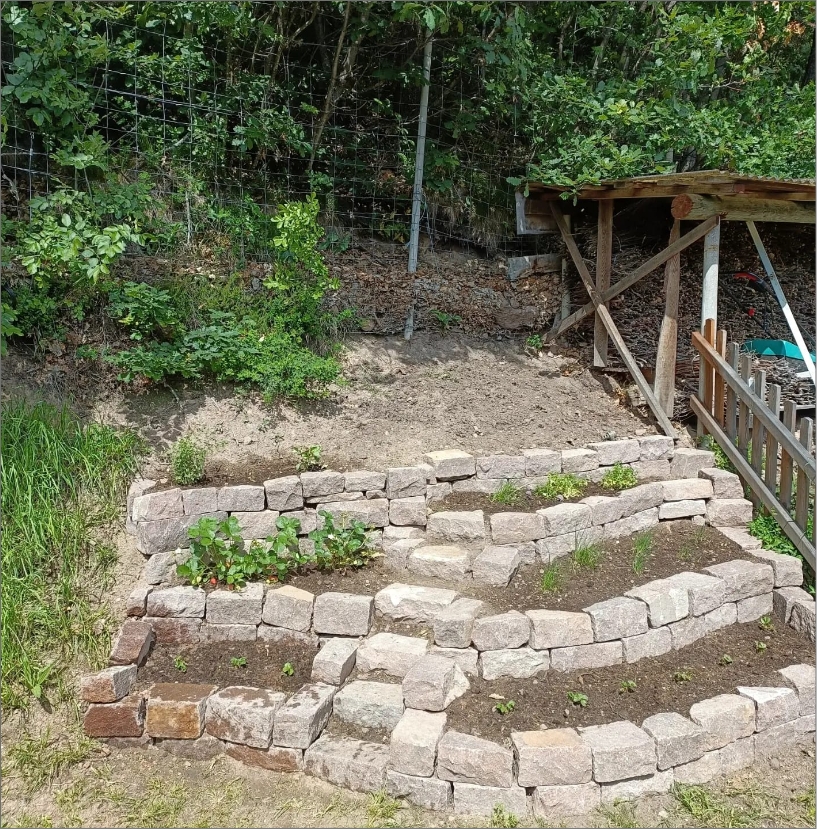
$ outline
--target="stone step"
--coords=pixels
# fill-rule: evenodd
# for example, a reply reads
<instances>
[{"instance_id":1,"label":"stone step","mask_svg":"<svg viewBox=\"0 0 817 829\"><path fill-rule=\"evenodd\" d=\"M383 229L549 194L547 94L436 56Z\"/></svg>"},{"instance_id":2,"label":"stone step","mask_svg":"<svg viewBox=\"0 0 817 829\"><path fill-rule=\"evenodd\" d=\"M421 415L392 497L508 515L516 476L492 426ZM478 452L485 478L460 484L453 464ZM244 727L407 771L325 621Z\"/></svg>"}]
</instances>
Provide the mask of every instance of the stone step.
<instances>
[{"instance_id":1,"label":"stone step","mask_svg":"<svg viewBox=\"0 0 817 829\"><path fill-rule=\"evenodd\" d=\"M417 548L408 556L407 565L409 572L431 578L438 578L442 580L457 581L467 576L471 569L470 556L468 551L455 545L430 545Z\"/></svg>"}]
</instances>

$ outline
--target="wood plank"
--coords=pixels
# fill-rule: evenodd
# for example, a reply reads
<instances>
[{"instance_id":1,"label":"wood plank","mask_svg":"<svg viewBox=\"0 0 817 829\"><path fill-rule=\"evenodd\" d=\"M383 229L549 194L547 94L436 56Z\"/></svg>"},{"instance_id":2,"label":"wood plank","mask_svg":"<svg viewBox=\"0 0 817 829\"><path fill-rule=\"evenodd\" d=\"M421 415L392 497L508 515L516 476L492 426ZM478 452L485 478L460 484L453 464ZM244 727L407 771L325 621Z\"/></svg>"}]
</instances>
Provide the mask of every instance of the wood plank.
<instances>
[{"instance_id":1,"label":"wood plank","mask_svg":"<svg viewBox=\"0 0 817 829\"><path fill-rule=\"evenodd\" d=\"M737 436L737 397L733 389L727 383L726 388L726 397L725 430L730 440L735 443ZM727 361L733 370L737 371L738 367L739 353L739 347L737 343L732 342L727 345Z\"/></svg>"},{"instance_id":2,"label":"wood plank","mask_svg":"<svg viewBox=\"0 0 817 829\"><path fill-rule=\"evenodd\" d=\"M802 530L806 530L807 525L810 489L810 482L803 467L798 467L795 513L795 522ZM800 423L800 443L806 452L811 456L812 448L813 422L811 418L803 418Z\"/></svg>"},{"instance_id":3,"label":"wood plank","mask_svg":"<svg viewBox=\"0 0 817 829\"><path fill-rule=\"evenodd\" d=\"M710 348L701 334L693 331L692 340L693 347L709 362L713 364L724 378L735 390L739 398L745 398L748 404L753 410L755 418L760 420L765 429L772 431L781 446L786 448L792 456L795 463L804 467L809 480L814 481L817 476L817 465L814 458L804 451L800 444L782 425L778 417L773 417L765 405L759 405L760 401L755 392L743 378L737 375L723 358ZM743 358L749 355L741 355L741 369L743 369Z\"/></svg>"},{"instance_id":4,"label":"wood plank","mask_svg":"<svg viewBox=\"0 0 817 829\"><path fill-rule=\"evenodd\" d=\"M672 417L674 413L674 402L676 373L678 316L680 279L680 253L676 253L665 265L664 291L665 295L665 308L658 342L654 386L655 395L668 417ZM675 220L670 233L669 244L677 242L680 237L680 220Z\"/></svg>"},{"instance_id":5,"label":"wood plank","mask_svg":"<svg viewBox=\"0 0 817 829\"><path fill-rule=\"evenodd\" d=\"M717 223L718 219L713 217L697 226L678 240L650 259L630 274L617 281L606 291L600 297L600 301L606 304L612 299L651 273L671 258L699 240L709 232ZM548 340L552 339L564 332L594 312L594 306L591 301L583 306L560 323L555 332L548 335Z\"/></svg>"},{"instance_id":6,"label":"wood plank","mask_svg":"<svg viewBox=\"0 0 817 829\"><path fill-rule=\"evenodd\" d=\"M792 458L785 447L781 447L779 499L785 509L790 509L791 505L793 486L793 463ZM783 418L783 427L794 436L796 421L796 414L797 410L795 402L787 399L784 403Z\"/></svg>"},{"instance_id":7,"label":"wood plank","mask_svg":"<svg viewBox=\"0 0 817 829\"><path fill-rule=\"evenodd\" d=\"M775 517L781 527L811 567L815 568L815 547L785 509L783 509L773 494L768 491L762 478L758 476L747 460L730 441L698 399L693 396L690 400L690 405L695 415L706 422L707 427L741 476L749 485L749 489L757 493L760 500Z\"/></svg>"},{"instance_id":8,"label":"wood plank","mask_svg":"<svg viewBox=\"0 0 817 829\"><path fill-rule=\"evenodd\" d=\"M722 426L724 425L725 381L715 372L714 381L714 416L718 423ZM726 341L727 335L725 330L718 330L716 337L716 350L724 359L726 356Z\"/></svg>"},{"instance_id":9,"label":"wood plank","mask_svg":"<svg viewBox=\"0 0 817 829\"><path fill-rule=\"evenodd\" d=\"M738 395L739 399L739 422L738 445L740 451L743 456L748 457L748 452L750 433L750 415L747 396ZM752 357L748 354L743 354L740 358L740 378L748 385L751 378L752 366Z\"/></svg>"},{"instance_id":10,"label":"wood plank","mask_svg":"<svg viewBox=\"0 0 817 829\"><path fill-rule=\"evenodd\" d=\"M714 367L702 359L699 368L699 397L703 402L708 412L713 412L714 383L715 373ZM715 322L712 318L705 321L703 331L703 335L710 346L714 346L716 335ZM702 437L706 432L704 424L699 421L698 428L698 438Z\"/></svg>"},{"instance_id":11,"label":"wood plank","mask_svg":"<svg viewBox=\"0 0 817 829\"><path fill-rule=\"evenodd\" d=\"M779 444L771 431L766 431L765 452L766 464L764 478L767 486L771 492L776 493L777 489L778 451ZM781 387L775 383L768 386L767 398L769 407L772 413L779 416L781 396Z\"/></svg>"},{"instance_id":12,"label":"wood plank","mask_svg":"<svg viewBox=\"0 0 817 829\"><path fill-rule=\"evenodd\" d=\"M751 432L751 454L750 461L753 468L760 478L763 473L763 450L765 442L765 429L761 419L753 415L765 404L766 384L766 371L758 369L753 372L753 386L755 395L761 400L761 407L752 406L753 418ZM760 497L754 492L750 492L750 499L757 505Z\"/></svg>"},{"instance_id":13,"label":"wood plank","mask_svg":"<svg viewBox=\"0 0 817 829\"><path fill-rule=\"evenodd\" d=\"M702 328L707 320L712 319L717 323L719 275L720 223L720 218L716 217L717 224L706 234L704 241L703 273L701 317L701 324Z\"/></svg>"},{"instance_id":14,"label":"wood plank","mask_svg":"<svg viewBox=\"0 0 817 829\"><path fill-rule=\"evenodd\" d=\"M601 295L609 288L612 268L613 207L615 202L611 200L599 204L597 239L596 271L595 278L596 289ZM601 319L596 315L594 330L593 361L594 367L603 367L607 365L609 337Z\"/></svg>"},{"instance_id":15,"label":"wood plank","mask_svg":"<svg viewBox=\"0 0 817 829\"><path fill-rule=\"evenodd\" d=\"M677 434L655 398L650 387L625 343L600 296L596 290L591 277L571 233L568 229L559 205L552 204L553 215L569 253L599 317L601 318L622 359L665 434L674 438Z\"/></svg>"},{"instance_id":16,"label":"wood plank","mask_svg":"<svg viewBox=\"0 0 817 829\"><path fill-rule=\"evenodd\" d=\"M677 219L700 220L719 215L723 218L732 221L788 222L790 223L815 224L815 208L814 203L752 197L748 197L744 194L735 196L712 196L696 194L682 194L673 199L671 210L672 216Z\"/></svg>"}]
</instances>

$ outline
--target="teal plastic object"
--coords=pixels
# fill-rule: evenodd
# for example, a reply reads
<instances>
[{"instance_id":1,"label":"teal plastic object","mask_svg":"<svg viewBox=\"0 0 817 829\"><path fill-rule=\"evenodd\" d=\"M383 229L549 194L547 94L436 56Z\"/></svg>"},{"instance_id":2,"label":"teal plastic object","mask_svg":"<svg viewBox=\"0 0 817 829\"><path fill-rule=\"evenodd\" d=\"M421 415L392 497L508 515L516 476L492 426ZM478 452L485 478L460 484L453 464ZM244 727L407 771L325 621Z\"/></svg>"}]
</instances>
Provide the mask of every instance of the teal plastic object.
<instances>
[{"instance_id":1,"label":"teal plastic object","mask_svg":"<svg viewBox=\"0 0 817 829\"><path fill-rule=\"evenodd\" d=\"M782 340L758 339L753 339L743 343L743 348L761 356L771 356L784 357L799 360L804 360L800 350L795 344ZM817 362L813 353L811 355L812 361Z\"/></svg>"}]
</instances>

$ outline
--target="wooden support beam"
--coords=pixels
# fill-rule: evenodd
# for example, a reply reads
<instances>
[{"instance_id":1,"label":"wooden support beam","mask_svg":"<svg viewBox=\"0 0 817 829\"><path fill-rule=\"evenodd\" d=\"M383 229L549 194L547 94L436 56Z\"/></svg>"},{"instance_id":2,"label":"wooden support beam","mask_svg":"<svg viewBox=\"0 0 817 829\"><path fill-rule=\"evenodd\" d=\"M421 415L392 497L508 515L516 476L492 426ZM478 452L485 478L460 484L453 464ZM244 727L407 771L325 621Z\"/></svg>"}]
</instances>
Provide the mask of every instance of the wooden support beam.
<instances>
[{"instance_id":1,"label":"wooden support beam","mask_svg":"<svg viewBox=\"0 0 817 829\"><path fill-rule=\"evenodd\" d=\"M665 434L674 438L676 434L672 424L664 413L631 353L627 347L595 286L571 233L568 228L559 205L553 202L552 207L554 219L581 279L590 297L596 313L603 323L618 352Z\"/></svg>"},{"instance_id":2,"label":"wooden support beam","mask_svg":"<svg viewBox=\"0 0 817 829\"><path fill-rule=\"evenodd\" d=\"M666 262L664 283L665 301L665 309L658 341L654 386L655 395L667 416L672 418L674 411L675 376L676 371L678 314L680 281L680 252L676 254ZM675 219L671 231L669 241L671 245L680 239L680 220Z\"/></svg>"},{"instance_id":3,"label":"wooden support beam","mask_svg":"<svg viewBox=\"0 0 817 829\"><path fill-rule=\"evenodd\" d=\"M719 278L720 217L715 217L715 226L707 232L704 242L702 299L701 322L702 331L707 320L713 320L717 329L718 284Z\"/></svg>"},{"instance_id":4,"label":"wooden support beam","mask_svg":"<svg viewBox=\"0 0 817 829\"><path fill-rule=\"evenodd\" d=\"M610 288L600 295L600 300L606 304L612 299L657 269L675 255L679 253L706 235L720 220L716 217L712 217L699 225L650 259L630 274L615 282ZM547 340L552 340L588 316L594 313L594 306L591 301L565 319L547 336Z\"/></svg>"},{"instance_id":5,"label":"wooden support beam","mask_svg":"<svg viewBox=\"0 0 817 829\"><path fill-rule=\"evenodd\" d=\"M688 220L700 220L719 215L728 220L815 224L815 202L800 202L742 196L711 196L692 194L683 194L675 197L672 202L671 211L674 218Z\"/></svg>"},{"instance_id":6,"label":"wooden support beam","mask_svg":"<svg viewBox=\"0 0 817 829\"><path fill-rule=\"evenodd\" d=\"M611 200L599 203L597 243L596 272L596 289L601 295L609 288L612 265L613 214L614 202ZM595 367L605 367L607 362L609 338L602 320L596 315L594 331L594 359L593 363Z\"/></svg>"}]
</instances>

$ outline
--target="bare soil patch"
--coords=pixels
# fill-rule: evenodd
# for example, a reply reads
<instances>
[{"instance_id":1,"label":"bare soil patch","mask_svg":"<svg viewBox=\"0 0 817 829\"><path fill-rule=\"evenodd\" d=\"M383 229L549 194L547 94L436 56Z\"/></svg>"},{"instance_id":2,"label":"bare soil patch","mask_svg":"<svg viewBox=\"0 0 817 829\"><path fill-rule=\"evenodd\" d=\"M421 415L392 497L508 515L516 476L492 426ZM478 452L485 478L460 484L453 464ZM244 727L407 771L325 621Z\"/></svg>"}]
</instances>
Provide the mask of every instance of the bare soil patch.
<instances>
[{"instance_id":1,"label":"bare soil patch","mask_svg":"<svg viewBox=\"0 0 817 829\"><path fill-rule=\"evenodd\" d=\"M292 639L287 645L260 642L224 643L205 645L159 645L154 648L146 663L138 672L137 684L140 690L146 690L155 683L192 683L215 684L221 687L243 685L293 693L310 679L313 659L318 649ZM246 659L246 667L231 666L231 659ZM295 672L290 676L281 672L283 667L288 661ZM183 672L175 666L177 657L184 661L187 669Z\"/></svg>"},{"instance_id":2,"label":"bare soil patch","mask_svg":"<svg viewBox=\"0 0 817 829\"><path fill-rule=\"evenodd\" d=\"M532 493L521 491L517 500L511 504L498 502L492 499L490 495L484 493L470 492L453 492L441 500L432 502L430 508L432 512L451 511L465 511L482 510L487 516L501 512L532 512L565 502L577 502L586 497L601 495L610 496L618 494L610 490L604 489L601 485L594 482L589 482L581 494L571 497L546 498Z\"/></svg>"},{"instance_id":3,"label":"bare soil patch","mask_svg":"<svg viewBox=\"0 0 817 829\"><path fill-rule=\"evenodd\" d=\"M471 677L471 690L447 708L449 728L500 742L510 737L511 732L554 727L595 725L620 720L629 720L639 724L647 717L660 712L676 712L687 715L691 704L722 693L734 693L737 685L762 686L785 685L776 670L795 663L813 663L813 647L806 639L778 621L773 631L762 630L757 622L735 625L710 635L683 649L628 665L624 664L599 669L562 673L551 670L538 679L501 679L488 682ZM493 709L498 700L490 695L498 695L505 701L514 700L516 705L512 713L501 715ZM582 692L589 698L585 707L571 704L567 692ZM635 682L635 691L622 690L623 681ZM678 671L689 673L689 680L679 681L674 678ZM763 642L767 649L758 652L756 642ZM725 654L731 658L731 663L721 664Z\"/></svg>"}]
</instances>

